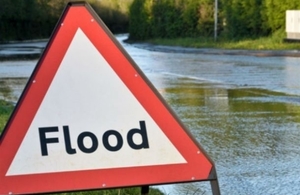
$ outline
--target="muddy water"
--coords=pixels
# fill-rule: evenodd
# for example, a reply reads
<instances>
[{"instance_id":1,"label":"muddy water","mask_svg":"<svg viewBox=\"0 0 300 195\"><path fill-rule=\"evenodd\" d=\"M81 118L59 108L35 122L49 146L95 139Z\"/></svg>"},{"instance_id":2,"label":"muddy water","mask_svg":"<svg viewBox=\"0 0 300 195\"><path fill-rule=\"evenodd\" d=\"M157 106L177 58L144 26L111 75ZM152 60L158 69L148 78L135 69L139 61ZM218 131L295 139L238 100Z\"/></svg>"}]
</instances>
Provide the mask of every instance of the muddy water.
<instances>
[{"instance_id":1,"label":"muddy water","mask_svg":"<svg viewBox=\"0 0 300 195\"><path fill-rule=\"evenodd\" d=\"M300 58L282 57L266 57L214 55L191 54L158 52L141 49L141 45L131 45L123 44L125 48L146 75L178 115L207 152L215 162L222 194L260 195L273 195L300 194L300 75ZM15 102L35 65L36 61L6 61L0 62L0 96ZM210 186L208 182L165 186L159 187L168 194L211 194ZM125 36L118 36L119 40L124 40Z\"/></svg>"}]
</instances>

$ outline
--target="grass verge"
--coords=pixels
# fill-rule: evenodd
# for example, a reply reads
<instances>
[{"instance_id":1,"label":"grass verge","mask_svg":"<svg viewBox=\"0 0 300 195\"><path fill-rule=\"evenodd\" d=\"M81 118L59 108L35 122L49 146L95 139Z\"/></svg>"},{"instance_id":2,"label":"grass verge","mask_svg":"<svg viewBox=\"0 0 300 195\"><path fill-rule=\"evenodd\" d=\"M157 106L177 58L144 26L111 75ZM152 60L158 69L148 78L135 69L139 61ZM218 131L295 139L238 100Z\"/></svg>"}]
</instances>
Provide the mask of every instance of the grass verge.
<instances>
[{"instance_id":1,"label":"grass verge","mask_svg":"<svg viewBox=\"0 0 300 195\"><path fill-rule=\"evenodd\" d=\"M275 32L272 36L268 37L264 37L253 39L247 38L249 39L231 40L223 38L220 38L216 41L212 38L201 37L189 38L162 39L156 38L158 39L151 39L146 41L149 43L160 45L179 46L197 48L209 48L232 49L239 49L262 50L300 50L300 42L285 42L284 40L285 36L285 32Z\"/></svg>"},{"instance_id":2,"label":"grass verge","mask_svg":"<svg viewBox=\"0 0 300 195\"><path fill-rule=\"evenodd\" d=\"M13 110L14 106L13 104L3 100L0 100L0 135L3 130Z\"/></svg>"}]
</instances>

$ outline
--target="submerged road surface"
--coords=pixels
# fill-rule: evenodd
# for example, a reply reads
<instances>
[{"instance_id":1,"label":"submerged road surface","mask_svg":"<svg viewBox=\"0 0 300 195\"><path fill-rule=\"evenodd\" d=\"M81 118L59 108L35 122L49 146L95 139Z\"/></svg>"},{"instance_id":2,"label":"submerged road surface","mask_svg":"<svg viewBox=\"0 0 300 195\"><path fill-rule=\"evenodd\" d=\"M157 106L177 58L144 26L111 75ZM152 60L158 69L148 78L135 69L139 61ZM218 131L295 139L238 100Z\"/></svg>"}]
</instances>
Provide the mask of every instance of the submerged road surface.
<instances>
[{"instance_id":1,"label":"submerged road surface","mask_svg":"<svg viewBox=\"0 0 300 195\"><path fill-rule=\"evenodd\" d=\"M300 195L300 65L300 58L279 56L280 57L261 57L245 55L211 55L207 53L180 52L180 50L163 50L151 51L148 46L138 45L131 45L122 43L126 50L178 115L199 142L215 162L222 194L239 195ZM16 101L20 94L37 61L38 60L29 60L25 61L0 61L0 97L13 101ZM209 182L181 184L159 187L168 194L212 194ZM118 40L126 39L125 35L119 35Z\"/></svg>"}]
</instances>

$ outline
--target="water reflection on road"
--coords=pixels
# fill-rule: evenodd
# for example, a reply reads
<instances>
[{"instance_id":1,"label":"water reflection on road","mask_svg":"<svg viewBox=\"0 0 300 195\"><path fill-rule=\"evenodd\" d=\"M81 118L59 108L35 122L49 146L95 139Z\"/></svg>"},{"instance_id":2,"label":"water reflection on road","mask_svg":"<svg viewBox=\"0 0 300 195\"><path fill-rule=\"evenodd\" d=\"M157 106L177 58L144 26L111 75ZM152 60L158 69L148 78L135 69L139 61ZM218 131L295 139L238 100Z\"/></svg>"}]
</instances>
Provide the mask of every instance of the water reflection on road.
<instances>
[{"instance_id":1,"label":"water reflection on road","mask_svg":"<svg viewBox=\"0 0 300 195\"><path fill-rule=\"evenodd\" d=\"M127 45L127 50L190 130L196 138L216 163L221 190L222 194L263 195L273 195L300 194L300 169L298 165L300 160L300 59L288 57L265 57L218 55L186 54L178 53L146 52ZM170 194L211 194L211 187L205 182L203 183L176 185ZM166 192L171 191L167 187Z\"/></svg>"},{"instance_id":2,"label":"water reflection on road","mask_svg":"<svg viewBox=\"0 0 300 195\"><path fill-rule=\"evenodd\" d=\"M298 194L300 193L299 181L300 169L298 165L300 161L300 98L295 96L291 97L285 94L254 88L229 88L211 83L199 83L189 79L179 79L176 81L170 81L169 87L164 90L165 97L202 145L207 150L211 157L215 160L219 176L222 193L227 194ZM202 186L208 193L211 188ZM194 194L192 190L190 194Z\"/></svg>"},{"instance_id":3,"label":"water reflection on road","mask_svg":"<svg viewBox=\"0 0 300 195\"><path fill-rule=\"evenodd\" d=\"M283 195L290 194L295 195L300 193L300 169L299 165L300 159L300 58L280 57L266 57L215 55L189 54L156 52L140 49L132 45L123 44L125 48L154 85L178 115L207 152L215 162L218 174L222 194L263 195ZM6 88L6 98L17 97L34 67L36 61L27 61L15 62L0 62L0 88ZM170 188L165 187L167 194L212 194L208 182L188 184L175 185ZM124 40L125 36L118 36L119 40ZM10 94L9 90L14 91L14 95Z\"/></svg>"}]
</instances>

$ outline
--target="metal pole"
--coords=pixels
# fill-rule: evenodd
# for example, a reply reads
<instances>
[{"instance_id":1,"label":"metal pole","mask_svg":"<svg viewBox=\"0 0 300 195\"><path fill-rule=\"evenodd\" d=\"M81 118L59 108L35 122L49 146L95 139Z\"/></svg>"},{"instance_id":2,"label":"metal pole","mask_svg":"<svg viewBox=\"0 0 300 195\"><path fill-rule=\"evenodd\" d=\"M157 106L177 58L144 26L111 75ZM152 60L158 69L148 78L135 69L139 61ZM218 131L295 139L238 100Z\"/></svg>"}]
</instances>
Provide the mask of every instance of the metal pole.
<instances>
[{"instance_id":1,"label":"metal pole","mask_svg":"<svg viewBox=\"0 0 300 195\"><path fill-rule=\"evenodd\" d=\"M217 30L218 18L218 0L215 0L215 4L214 17L214 40L217 41L217 32L218 28Z\"/></svg>"},{"instance_id":2,"label":"metal pole","mask_svg":"<svg viewBox=\"0 0 300 195\"><path fill-rule=\"evenodd\" d=\"M212 192L213 195L221 195L221 194L218 181L217 175L215 167L214 166L211 172L211 179L210 181Z\"/></svg>"},{"instance_id":3,"label":"metal pole","mask_svg":"<svg viewBox=\"0 0 300 195\"><path fill-rule=\"evenodd\" d=\"M218 180L217 179L215 180L210 181L211 186L212 190L212 194L215 195L221 195L220 189L219 186Z\"/></svg>"}]
</instances>

